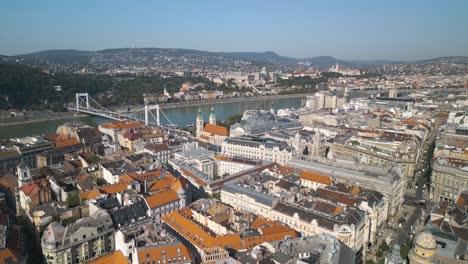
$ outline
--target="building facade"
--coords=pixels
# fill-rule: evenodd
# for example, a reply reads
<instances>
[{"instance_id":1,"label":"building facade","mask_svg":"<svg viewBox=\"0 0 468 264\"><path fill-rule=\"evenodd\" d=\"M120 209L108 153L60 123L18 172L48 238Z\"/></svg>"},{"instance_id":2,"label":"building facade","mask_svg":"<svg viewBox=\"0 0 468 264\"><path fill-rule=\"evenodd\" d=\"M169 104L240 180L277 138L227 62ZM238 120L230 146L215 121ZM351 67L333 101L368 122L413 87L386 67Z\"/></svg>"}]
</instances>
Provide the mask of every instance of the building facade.
<instances>
[{"instance_id":1,"label":"building facade","mask_svg":"<svg viewBox=\"0 0 468 264\"><path fill-rule=\"evenodd\" d=\"M114 230L112 220L110 216L107 212L100 210L88 217L83 218L72 224L65 227L57 222L51 223L45 230L41 240L41 245L44 257L47 263L51 264L84 263L97 257L105 255L115 250L114 235Z\"/></svg>"}]
</instances>

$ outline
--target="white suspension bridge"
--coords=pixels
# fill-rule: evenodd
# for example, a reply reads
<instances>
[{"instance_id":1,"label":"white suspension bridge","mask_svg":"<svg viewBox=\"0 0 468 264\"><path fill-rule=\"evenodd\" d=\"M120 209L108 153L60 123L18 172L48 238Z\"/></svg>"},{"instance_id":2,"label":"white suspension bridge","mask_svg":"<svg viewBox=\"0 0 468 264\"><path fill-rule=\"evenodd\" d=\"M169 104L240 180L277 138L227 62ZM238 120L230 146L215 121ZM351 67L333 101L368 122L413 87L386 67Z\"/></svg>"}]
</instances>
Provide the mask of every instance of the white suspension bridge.
<instances>
[{"instance_id":1,"label":"white suspension bridge","mask_svg":"<svg viewBox=\"0 0 468 264\"><path fill-rule=\"evenodd\" d=\"M87 93L76 93L75 98L75 102L68 105L68 110L106 118L119 121L135 121L143 123L148 126L151 125L156 125L169 132L176 132L190 138L194 137L189 132L179 129L176 127L158 105L147 105L143 108L134 110L130 113L126 114L114 112L104 107L97 102ZM161 114L167 121L168 125L161 125Z\"/></svg>"}]
</instances>

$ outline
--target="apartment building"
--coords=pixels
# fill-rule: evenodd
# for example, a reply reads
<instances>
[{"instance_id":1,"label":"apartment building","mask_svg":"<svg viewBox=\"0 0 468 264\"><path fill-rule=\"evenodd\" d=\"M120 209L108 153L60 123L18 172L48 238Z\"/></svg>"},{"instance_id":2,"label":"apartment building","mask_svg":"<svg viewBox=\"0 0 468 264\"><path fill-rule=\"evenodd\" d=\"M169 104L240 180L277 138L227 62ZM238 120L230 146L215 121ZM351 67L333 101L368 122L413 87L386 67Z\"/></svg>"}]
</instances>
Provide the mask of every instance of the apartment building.
<instances>
[{"instance_id":1,"label":"apartment building","mask_svg":"<svg viewBox=\"0 0 468 264\"><path fill-rule=\"evenodd\" d=\"M83 263L93 259L107 254L115 250L114 235L114 229L112 220L110 215L103 210L99 210L90 216L79 220L73 224L64 227L58 222L51 223L45 230L41 240L42 252L47 263L52 264Z\"/></svg>"}]
</instances>

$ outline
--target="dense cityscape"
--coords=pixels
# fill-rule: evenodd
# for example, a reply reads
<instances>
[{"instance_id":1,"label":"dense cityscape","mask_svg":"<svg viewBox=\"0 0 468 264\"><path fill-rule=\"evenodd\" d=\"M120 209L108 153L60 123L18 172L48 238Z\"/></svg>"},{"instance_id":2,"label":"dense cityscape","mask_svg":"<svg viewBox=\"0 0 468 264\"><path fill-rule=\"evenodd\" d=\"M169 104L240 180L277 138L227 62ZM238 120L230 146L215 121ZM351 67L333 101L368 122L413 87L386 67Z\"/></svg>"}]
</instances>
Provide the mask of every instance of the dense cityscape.
<instances>
[{"instance_id":1,"label":"dense cityscape","mask_svg":"<svg viewBox=\"0 0 468 264\"><path fill-rule=\"evenodd\" d=\"M0 31L0 97L0 264L411 264L468 263L468 68L465 3L425 1L423 6L410 2L379 3L343 2L335 4L244 1L235 4L218 1L184 1L129 4L124 1L67 3L49 0L55 3L4 3L5 16L0 16L0 24L12 26Z\"/></svg>"},{"instance_id":2,"label":"dense cityscape","mask_svg":"<svg viewBox=\"0 0 468 264\"><path fill-rule=\"evenodd\" d=\"M253 90L235 95L219 90L197 90L203 83L182 82L178 92L170 93L166 89L160 94L140 94L145 106L182 107L188 103L213 105L208 120L204 120L205 113L192 113L192 126L177 128L130 116L106 114L109 120L94 127L78 121L68 121L57 127L56 133L3 139L0 153L2 212L2 252L14 263L24 263L31 258L44 263L156 263L297 263L372 263L421 259L461 263L466 260L468 181L467 97L468 83L466 75L438 76L381 75L374 77L359 78L360 70L341 67L337 64L326 70L296 70L280 74L262 69L244 76L232 72L207 74L218 86L230 81ZM332 72L341 74L308 88L317 92L304 95L305 105L300 108L265 109L264 105L244 112L227 122L217 119L214 109L224 100L248 97L252 100L296 89L294 82L306 76L321 78ZM1 110L4 122L34 122L27 116L38 111ZM93 108L91 95L82 94L69 101L70 113ZM282 87L274 85L288 80L294 85ZM421 247L431 255L420 255Z\"/></svg>"}]
</instances>

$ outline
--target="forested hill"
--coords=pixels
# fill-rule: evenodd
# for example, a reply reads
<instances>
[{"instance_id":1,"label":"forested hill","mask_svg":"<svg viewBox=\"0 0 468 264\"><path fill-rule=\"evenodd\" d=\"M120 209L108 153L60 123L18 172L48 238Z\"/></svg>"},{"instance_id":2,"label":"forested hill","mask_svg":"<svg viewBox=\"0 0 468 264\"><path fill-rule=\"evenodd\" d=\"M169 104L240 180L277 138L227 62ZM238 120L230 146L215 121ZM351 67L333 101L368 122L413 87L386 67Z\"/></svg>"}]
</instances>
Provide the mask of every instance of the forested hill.
<instances>
[{"instance_id":1,"label":"forested hill","mask_svg":"<svg viewBox=\"0 0 468 264\"><path fill-rule=\"evenodd\" d=\"M69 102L74 96L75 92L87 92L91 94L95 94L112 88L112 82L109 77L86 75L69 74L61 73L50 75L37 69L24 66L5 63L0 63L0 109L7 109L11 108L22 109L49 109L55 111L64 110L64 103ZM59 90L57 86L61 86Z\"/></svg>"},{"instance_id":2,"label":"forested hill","mask_svg":"<svg viewBox=\"0 0 468 264\"><path fill-rule=\"evenodd\" d=\"M0 109L36 109L58 111L65 111L65 103L70 103L78 92L88 93L102 105L106 106L113 105L131 105L144 103L142 93L162 93L165 87L170 93L178 92L183 82L191 82L199 85L200 89L212 90L216 89L227 93L242 90L234 85L228 86L224 84L218 85L206 78L199 76L176 76L168 77L157 74L153 75L140 75L122 74L114 76L87 74L78 74L59 72L52 74L45 73L35 68L14 64L0 63Z\"/></svg>"}]
</instances>

